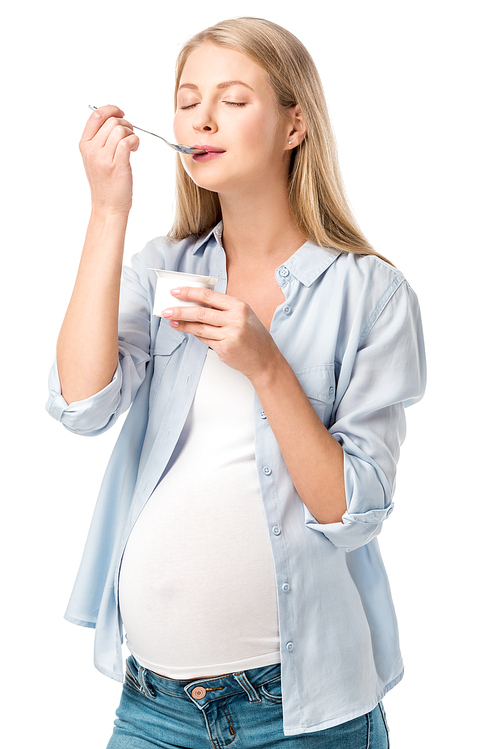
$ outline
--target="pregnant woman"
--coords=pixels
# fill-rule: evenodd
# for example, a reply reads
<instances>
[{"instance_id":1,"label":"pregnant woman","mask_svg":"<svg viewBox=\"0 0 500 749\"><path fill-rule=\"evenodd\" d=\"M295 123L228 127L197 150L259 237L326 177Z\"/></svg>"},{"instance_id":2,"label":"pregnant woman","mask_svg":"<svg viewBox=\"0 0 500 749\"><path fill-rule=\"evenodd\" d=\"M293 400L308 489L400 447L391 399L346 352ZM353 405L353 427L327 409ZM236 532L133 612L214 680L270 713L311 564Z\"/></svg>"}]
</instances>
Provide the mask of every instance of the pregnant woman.
<instances>
[{"instance_id":1,"label":"pregnant woman","mask_svg":"<svg viewBox=\"0 0 500 749\"><path fill-rule=\"evenodd\" d=\"M174 132L177 141L205 153L177 155L177 207L170 235L153 240L122 270L123 247L132 197L131 153L140 143L123 111L112 105L100 107L89 117L80 146L91 190L92 211L74 291L60 333L50 384L49 412L76 434L99 435L130 408L105 475L67 616L74 623L95 628L95 664L102 673L125 682L109 749L314 747L383 749L389 742L382 698L403 676L394 608L376 537L392 509L396 465L405 432L404 408L422 398L425 379L425 357L417 297L401 273L375 251L356 225L343 192L325 100L316 68L302 44L285 29L263 19L241 18L217 24L187 41L179 55L175 88ZM215 291L180 284L170 293L191 306L172 306L153 316L157 268L217 277ZM123 669L122 640L125 634L130 654Z\"/></svg>"}]
</instances>

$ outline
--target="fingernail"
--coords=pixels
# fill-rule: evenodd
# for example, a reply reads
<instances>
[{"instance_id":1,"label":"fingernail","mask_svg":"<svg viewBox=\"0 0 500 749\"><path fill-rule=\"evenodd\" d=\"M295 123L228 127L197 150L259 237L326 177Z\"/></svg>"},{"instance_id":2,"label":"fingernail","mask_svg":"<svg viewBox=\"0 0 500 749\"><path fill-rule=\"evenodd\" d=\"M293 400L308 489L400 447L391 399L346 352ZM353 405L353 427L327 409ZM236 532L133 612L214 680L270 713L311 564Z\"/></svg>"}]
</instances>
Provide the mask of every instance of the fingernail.
<instances>
[{"instance_id":1,"label":"fingernail","mask_svg":"<svg viewBox=\"0 0 500 749\"><path fill-rule=\"evenodd\" d=\"M180 288L174 288L170 290L170 293L173 295L178 295L180 292Z\"/></svg>"},{"instance_id":2,"label":"fingernail","mask_svg":"<svg viewBox=\"0 0 500 749\"><path fill-rule=\"evenodd\" d=\"M163 311L162 314L163 317L168 318L172 316L172 309L167 309Z\"/></svg>"},{"instance_id":3,"label":"fingernail","mask_svg":"<svg viewBox=\"0 0 500 749\"><path fill-rule=\"evenodd\" d=\"M179 325L180 324L176 321L172 321L171 319L170 323L171 327L177 328Z\"/></svg>"}]
</instances>

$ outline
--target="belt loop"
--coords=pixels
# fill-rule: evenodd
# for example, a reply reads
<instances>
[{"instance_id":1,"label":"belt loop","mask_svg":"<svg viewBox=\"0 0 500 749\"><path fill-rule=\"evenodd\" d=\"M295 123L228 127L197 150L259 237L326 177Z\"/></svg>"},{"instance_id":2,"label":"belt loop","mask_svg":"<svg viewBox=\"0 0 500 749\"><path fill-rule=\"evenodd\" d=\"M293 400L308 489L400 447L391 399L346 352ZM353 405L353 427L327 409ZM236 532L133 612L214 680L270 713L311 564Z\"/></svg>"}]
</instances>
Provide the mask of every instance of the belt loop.
<instances>
[{"instance_id":1,"label":"belt loop","mask_svg":"<svg viewBox=\"0 0 500 749\"><path fill-rule=\"evenodd\" d=\"M261 701L261 697L253 686L248 679L245 672L237 672L232 675L242 687L247 694L250 702L257 702Z\"/></svg>"},{"instance_id":2,"label":"belt loop","mask_svg":"<svg viewBox=\"0 0 500 749\"><path fill-rule=\"evenodd\" d=\"M145 695L151 699L155 699L156 695L147 681L146 674L147 676L147 670L143 668L143 667L139 665L138 672L138 680L141 690Z\"/></svg>"}]
</instances>

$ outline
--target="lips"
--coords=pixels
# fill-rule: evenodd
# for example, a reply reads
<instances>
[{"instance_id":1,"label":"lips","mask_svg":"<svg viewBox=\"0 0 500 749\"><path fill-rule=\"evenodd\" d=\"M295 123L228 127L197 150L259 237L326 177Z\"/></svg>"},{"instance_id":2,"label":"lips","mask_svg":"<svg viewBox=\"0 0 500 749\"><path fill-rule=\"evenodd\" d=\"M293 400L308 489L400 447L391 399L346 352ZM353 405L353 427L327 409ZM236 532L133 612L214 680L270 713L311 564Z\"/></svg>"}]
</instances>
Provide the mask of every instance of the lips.
<instances>
[{"instance_id":1,"label":"lips","mask_svg":"<svg viewBox=\"0 0 500 749\"><path fill-rule=\"evenodd\" d=\"M217 148L209 145L199 145L197 144L192 147L197 149L202 150L208 153L225 153L224 149Z\"/></svg>"},{"instance_id":2,"label":"lips","mask_svg":"<svg viewBox=\"0 0 500 749\"><path fill-rule=\"evenodd\" d=\"M226 153L225 150L208 145L198 145L194 147L204 151L203 153L199 154L193 154L192 159L196 162L206 162L216 160Z\"/></svg>"}]
</instances>

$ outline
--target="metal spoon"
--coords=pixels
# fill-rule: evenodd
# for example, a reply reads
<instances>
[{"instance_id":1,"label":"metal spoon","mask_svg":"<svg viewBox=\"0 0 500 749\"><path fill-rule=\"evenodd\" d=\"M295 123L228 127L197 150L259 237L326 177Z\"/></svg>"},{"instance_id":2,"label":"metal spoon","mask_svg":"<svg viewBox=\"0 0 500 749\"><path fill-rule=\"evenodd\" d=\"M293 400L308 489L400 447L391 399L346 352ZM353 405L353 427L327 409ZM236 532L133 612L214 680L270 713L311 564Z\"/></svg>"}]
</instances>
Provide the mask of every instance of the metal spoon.
<instances>
[{"instance_id":1,"label":"metal spoon","mask_svg":"<svg viewBox=\"0 0 500 749\"><path fill-rule=\"evenodd\" d=\"M185 154L193 154L198 155L202 154L207 153L205 150L191 147L184 145L173 144L169 142L165 139L163 137L134 125L133 124L133 128L151 135L160 139L177 152ZM89 107L90 109L95 110L98 108L90 104Z\"/></svg>"}]
</instances>

